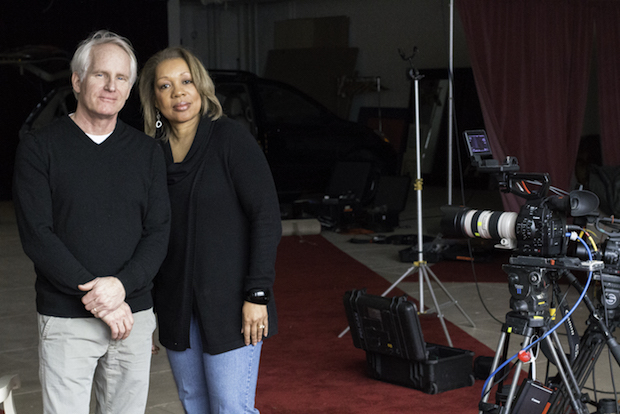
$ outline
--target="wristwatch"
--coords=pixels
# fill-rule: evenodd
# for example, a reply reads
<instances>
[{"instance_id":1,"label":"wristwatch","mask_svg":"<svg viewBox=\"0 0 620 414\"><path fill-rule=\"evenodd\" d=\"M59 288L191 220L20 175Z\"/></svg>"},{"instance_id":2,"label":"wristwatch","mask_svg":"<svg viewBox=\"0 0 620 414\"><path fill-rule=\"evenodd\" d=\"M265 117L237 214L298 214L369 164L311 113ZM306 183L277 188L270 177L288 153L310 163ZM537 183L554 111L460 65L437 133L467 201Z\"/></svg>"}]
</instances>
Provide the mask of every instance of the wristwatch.
<instances>
[{"instance_id":1,"label":"wristwatch","mask_svg":"<svg viewBox=\"0 0 620 414\"><path fill-rule=\"evenodd\" d=\"M270 295L269 290L260 288L254 288L247 291L245 295L245 301L256 304L266 305L270 299Z\"/></svg>"}]
</instances>

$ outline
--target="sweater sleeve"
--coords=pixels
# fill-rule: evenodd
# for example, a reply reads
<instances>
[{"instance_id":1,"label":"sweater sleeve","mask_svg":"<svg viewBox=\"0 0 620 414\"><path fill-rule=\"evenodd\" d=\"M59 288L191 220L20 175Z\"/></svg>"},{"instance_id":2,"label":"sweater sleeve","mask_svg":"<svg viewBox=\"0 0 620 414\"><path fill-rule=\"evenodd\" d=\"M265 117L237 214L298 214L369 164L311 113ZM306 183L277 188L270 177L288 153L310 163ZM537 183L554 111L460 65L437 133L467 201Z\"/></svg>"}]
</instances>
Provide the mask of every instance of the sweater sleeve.
<instances>
[{"instance_id":1,"label":"sweater sleeve","mask_svg":"<svg viewBox=\"0 0 620 414\"><path fill-rule=\"evenodd\" d=\"M27 134L20 142L16 155L14 174L14 201L19 231L24 251L33 262L37 271L43 273L48 281L54 285L58 290L66 294L80 296L84 294L76 287L91 280L95 277L79 262L55 233L54 228L52 198L49 175L49 157L46 150L46 141Z\"/></svg>"},{"instance_id":2,"label":"sweater sleeve","mask_svg":"<svg viewBox=\"0 0 620 414\"><path fill-rule=\"evenodd\" d=\"M166 176L166 169L163 152L159 145L153 145L151 172L151 182L148 194L148 201L142 223L142 236L136 248L132 257L119 272L116 276L123 284L126 291L126 295L130 296L132 292L149 287L166 255L170 229L170 204L167 187Z\"/></svg>"},{"instance_id":3,"label":"sweater sleeve","mask_svg":"<svg viewBox=\"0 0 620 414\"><path fill-rule=\"evenodd\" d=\"M235 189L245 212L249 220L250 228L250 250L249 273L246 277L244 290L255 288L272 288L275 281L275 264L278 245L282 234L279 202L271 171L263 153L253 137L243 127L238 127L234 134L239 138L234 140L234 147L230 149L231 164Z\"/></svg>"}]
</instances>

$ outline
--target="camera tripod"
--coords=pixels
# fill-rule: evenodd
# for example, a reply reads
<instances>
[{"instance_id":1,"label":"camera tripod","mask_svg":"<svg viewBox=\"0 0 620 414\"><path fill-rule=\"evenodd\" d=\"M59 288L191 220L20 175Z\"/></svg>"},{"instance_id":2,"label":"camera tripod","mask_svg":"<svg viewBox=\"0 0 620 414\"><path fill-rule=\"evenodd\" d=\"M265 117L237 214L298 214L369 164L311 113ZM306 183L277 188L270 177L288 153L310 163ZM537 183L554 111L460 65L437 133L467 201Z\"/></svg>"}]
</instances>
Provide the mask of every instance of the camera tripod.
<instances>
[{"instance_id":1,"label":"camera tripod","mask_svg":"<svg viewBox=\"0 0 620 414\"><path fill-rule=\"evenodd\" d=\"M505 265L504 269L509 275L512 311L507 314L498 346L491 368L492 376L498 371L500 360L505 362L501 367L508 363L507 359L509 335L515 333L525 337L522 347L525 351L531 347L533 337L543 337L548 361L556 366L558 375L550 379L547 384L538 389L546 389L545 414L561 414L566 413L570 404L574 413L581 414L589 413L585 402L595 404L581 391L586 381L593 371L595 364L606 344L620 366L620 347L611 333L611 329L606 325L600 313L602 306L596 307L584 292L583 288L572 273L565 269L558 271L539 267L525 266ZM570 363L562 347L555 329L551 329L551 318L547 299L552 288L557 297L558 290L555 281L562 276L567 276L568 280L582 296L584 301L590 312L589 325L579 342L579 351ZM492 383L488 381L479 407L480 413L509 414L513 406L516 414L531 412L518 405L523 401L521 394L527 394L529 384L525 381L517 397L517 385L523 362L520 357L517 363L510 388L507 394L503 391L503 377L499 382L499 387L496 397L496 404L487 403ZM608 314L611 327L618 325L617 310ZM620 277L607 275L617 287ZM598 411L616 413L615 407L613 411ZM551 330L551 335L546 334Z\"/></svg>"},{"instance_id":2,"label":"camera tripod","mask_svg":"<svg viewBox=\"0 0 620 414\"><path fill-rule=\"evenodd\" d=\"M580 352L578 356L571 365L573 373L581 390L592 373L593 373L594 367L606 344L605 334L595 320L591 317L589 321L590 324L584 333L580 342ZM566 412L568 407L568 391L564 382L558 382L556 392L550 401L551 407L547 414L561 414ZM590 401L588 395L582 395L582 399L594 404L597 402ZM616 410L610 412L615 414Z\"/></svg>"},{"instance_id":3,"label":"camera tripod","mask_svg":"<svg viewBox=\"0 0 620 414\"><path fill-rule=\"evenodd\" d=\"M588 296L584 296L584 302L590 311L590 315L587 322L588 326L580 340L579 347L579 354L570 365L581 390L592 372L606 344L620 367L620 347L612 335L613 330L620 325L620 314L617 309L605 309L604 304L594 305ZM553 414L565 413L567 409L567 395L568 391L564 382L556 383L557 391L551 400L551 408L548 413ZM614 295L620 285L620 276L602 274L598 278L601 282L602 288L615 289ZM568 281L579 291L583 291L583 287L571 272L567 272ZM617 413L617 407L610 411L603 412ZM594 403L592 400L587 402Z\"/></svg>"},{"instance_id":4,"label":"camera tripod","mask_svg":"<svg viewBox=\"0 0 620 414\"><path fill-rule=\"evenodd\" d=\"M521 345L526 349L532 342L532 338L536 336L541 337L549 330L549 317L540 318L534 315L528 315L513 311L506 314L506 321L503 325L502 332L495 357L491 369L493 373L499 366L500 357L506 361L508 350L510 334L517 334L525 337ZM544 336L544 340L551 353L551 360L556 366L563 383L569 387L566 393L575 412L579 414L588 414L589 412L581 400L581 392L569 362L562 348L557 332L553 331L550 335ZM510 413L517 393L517 386L523 362L520 358L516 365L508 395L502 394L502 383L498 391L499 401L504 401L504 406L500 408L492 404L486 404L492 384L489 382L484 390L485 394L480 405L481 413Z\"/></svg>"},{"instance_id":5,"label":"camera tripod","mask_svg":"<svg viewBox=\"0 0 620 414\"><path fill-rule=\"evenodd\" d=\"M580 389L577 382L556 331L552 330L550 334L551 320L549 309L549 302L551 283L548 269L541 267L514 265L504 265L504 269L509 275L509 287L512 295L511 302L512 311L507 313L505 322L502 326L502 331L491 369L492 376L499 369L500 359L504 361L504 365L508 363L507 359L510 335L515 334L523 336L522 349L527 350L533 345L533 337L544 338L544 342L550 354L550 360L557 368L559 376L567 387L571 405L577 414L588 414L586 407L580 400ZM507 396L503 391L503 378L499 383L499 387L496 399L502 406L487 403L492 384L491 380L487 382L480 405L480 413L510 413L517 394L517 386L524 360L519 356ZM551 397L552 392L547 392L547 398ZM539 398L540 404L546 404Z\"/></svg>"}]
</instances>

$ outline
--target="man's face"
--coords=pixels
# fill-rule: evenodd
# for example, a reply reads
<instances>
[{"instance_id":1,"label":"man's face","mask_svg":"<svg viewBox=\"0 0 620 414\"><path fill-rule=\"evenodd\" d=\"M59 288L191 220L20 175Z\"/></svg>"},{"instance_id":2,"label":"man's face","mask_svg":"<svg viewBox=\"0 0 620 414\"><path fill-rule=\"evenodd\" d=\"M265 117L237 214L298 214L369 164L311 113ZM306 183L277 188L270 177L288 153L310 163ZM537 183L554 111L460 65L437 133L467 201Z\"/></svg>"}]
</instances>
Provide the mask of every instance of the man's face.
<instances>
[{"instance_id":1,"label":"man's face","mask_svg":"<svg viewBox=\"0 0 620 414\"><path fill-rule=\"evenodd\" d=\"M130 56L120 47L113 44L104 44L93 47L91 51L92 58L90 67L81 81L75 72L72 76L73 89L78 93L78 110L83 111L86 116L92 119L106 119L115 118L124 105L129 96L131 88L130 81Z\"/></svg>"}]
</instances>

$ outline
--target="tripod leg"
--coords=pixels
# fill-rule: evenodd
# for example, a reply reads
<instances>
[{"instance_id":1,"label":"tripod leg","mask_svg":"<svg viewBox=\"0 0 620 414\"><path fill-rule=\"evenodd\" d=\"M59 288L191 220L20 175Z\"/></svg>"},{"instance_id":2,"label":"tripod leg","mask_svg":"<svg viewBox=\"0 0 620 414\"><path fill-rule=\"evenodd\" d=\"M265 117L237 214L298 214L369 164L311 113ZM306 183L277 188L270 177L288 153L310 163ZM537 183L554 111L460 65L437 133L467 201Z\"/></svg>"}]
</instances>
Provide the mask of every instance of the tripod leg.
<instances>
[{"instance_id":1,"label":"tripod leg","mask_svg":"<svg viewBox=\"0 0 620 414\"><path fill-rule=\"evenodd\" d=\"M523 364L522 360L518 360L518 361L515 365L515 370L512 381L509 393L506 402L504 413L509 414L514 400L517 389L518 381L521 371ZM528 346L531 340L531 336L526 336L522 344L523 349Z\"/></svg>"},{"instance_id":2,"label":"tripod leg","mask_svg":"<svg viewBox=\"0 0 620 414\"><path fill-rule=\"evenodd\" d=\"M572 371L578 384L578 389L581 390L594 369L595 364L604 348L605 344L604 337L601 333L597 331L596 325L590 324L581 339L580 344L580 351L577 357L571 365ZM556 385L558 390L552 401L552 409L548 414L558 414L565 413L569 403L567 396L570 394L570 384L562 382Z\"/></svg>"},{"instance_id":3,"label":"tripod leg","mask_svg":"<svg viewBox=\"0 0 620 414\"><path fill-rule=\"evenodd\" d=\"M507 334L504 330L501 335L492 364L490 369L490 373L492 373L499 367L501 355L502 350L503 350L508 339ZM483 396L481 400L484 404L488 401L491 388L492 388L492 379L490 377L484 390ZM480 411L479 414L483 414L483 411Z\"/></svg>"},{"instance_id":4,"label":"tripod leg","mask_svg":"<svg viewBox=\"0 0 620 414\"><path fill-rule=\"evenodd\" d=\"M419 269L418 268L417 266L412 266L395 282L385 291L380 296L384 297L390 292L403 280L412 273Z\"/></svg>"},{"instance_id":5,"label":"tripod leg","mask_svg":"<svg viewBox=\"0 0 620 414\"><path fill-rule=\"evenodd\" d=\"M560 360L564 367L566 367L567 376L570 380L572 385L578 394L580 395L580 389L573 371L572 372L571 366L561 344L556 330L552 331L553 340L556 344L558 348L559 353L558 353Z\"/></svg>"},{"instance_id":6,"label":"tripod leg","mask_svg":"<svg viewBox=\"0 0 620 414\"><path fill-rule=\"evenodd\" d=\"M471 327L475 328L475 324L473 321L461 306L458 302L450 293L430 268L431 267L427 267L428 271L440 287L448 297L451 301L459 310L463 316L467 319L471 326ZM429 283L430 286L430 282Z\"/></svg>"},{"instance_id":7,"label":"tripod leg","mask_svg":"<svg viewBox=\"0 0 620 414\"><path fill-rule=\"evenodd\" d=\"M549 336L545 336L545 340L552 355L553 360L564 383L567 384L567 393L571 401L571 405L577 414L587 414L589 412L577 398L575 395L576 393L580 398L581 393L578 388L574 394L570 389L571 384L575 387L577 387L574 376L568 365L567 370L569 371L573 381L569 383L566 371L563 366L554 345ZM553 335L561 349L556 332L554 330ZM562 351L564 361L567 361L565 356Z\"/></svg>"},{"instance_id":8,"label":"tripod leg","mask_svg":"<svg viewBox=\"0 0 620 414\"><path fill-rule=\"evenodd\" d=\"M602 336L589 343L587 341L588 347L582 347L576 361L572 366L581 389L583 387L595 368L596 363L605 347L605 342Z\"/></svg>"},{"instance_id":9,"label":"tripod leg","mask_svg":"<svg viewBox=\"0 0 620 414\"><path fill-rule=\"evenodd\" d=\"M420 280L424 278L426 282L434 304L437 310L437 315L440 320L442 326L448 342L448 346L453 347L453 344L449 335L445 321L444 317L438 304L437 299L431 285L428 274L429 268L423 264L419 269L421 275ZM420 311L423 312L422 308Z\"/></svg>"}]
</instances>

